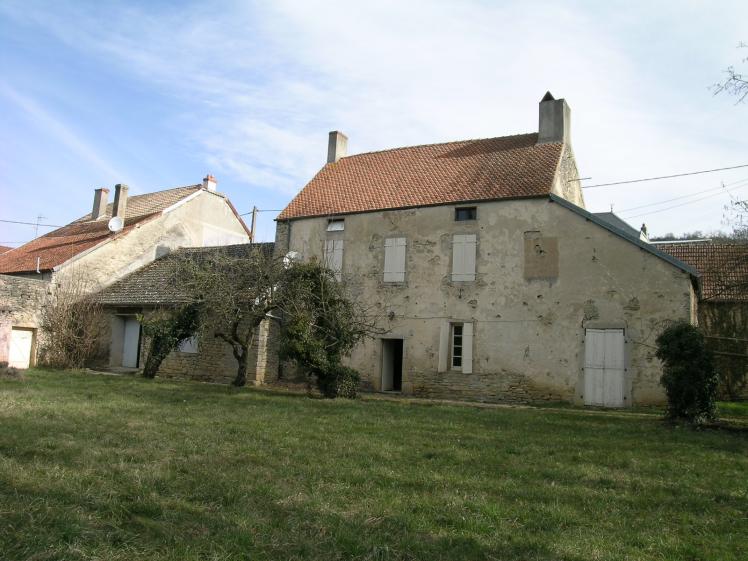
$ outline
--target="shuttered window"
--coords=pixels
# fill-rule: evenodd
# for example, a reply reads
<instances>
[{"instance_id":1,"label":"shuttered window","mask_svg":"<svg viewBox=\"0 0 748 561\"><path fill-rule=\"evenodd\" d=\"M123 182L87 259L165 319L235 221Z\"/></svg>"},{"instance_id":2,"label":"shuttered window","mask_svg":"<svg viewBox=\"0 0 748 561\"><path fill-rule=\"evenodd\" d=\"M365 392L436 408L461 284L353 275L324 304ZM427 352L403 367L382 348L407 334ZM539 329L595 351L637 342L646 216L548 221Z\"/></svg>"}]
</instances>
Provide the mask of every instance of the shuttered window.
<instances>
[{"instance_id":1,"label":"shuttered window","mask_svg":"<svg viewBox=\"0 0 748 561\"><path fill-rule=\"evenodd\" d=\"M336 279L340 280L341 278L343 255L343 240L326 240L325 251L325 263L326 267L333 271L334 271Z\"/></svg>"},{"instance_id":2,"label":"shuttered window","mask_svg":"<svg viewBox=\"0 0 748 561\"><path fill-rule=\"evenodd\" d=\"M384 273L383 282L404 282L405 278L405 266L406 238L389 238L385 240L385 252Z\"/></svg>"},{"instance_id":3,"label":"shuttered window","mask_svg":"<svg viewBox=\"0 0 748 561\"><path fill-rule=\"evenodd\" d=\"M456 282L463 281L475 281L476 247L476 235L456 235L453 236L453 252L452 275L452 281Z\"/></svg>"}]
</instances>

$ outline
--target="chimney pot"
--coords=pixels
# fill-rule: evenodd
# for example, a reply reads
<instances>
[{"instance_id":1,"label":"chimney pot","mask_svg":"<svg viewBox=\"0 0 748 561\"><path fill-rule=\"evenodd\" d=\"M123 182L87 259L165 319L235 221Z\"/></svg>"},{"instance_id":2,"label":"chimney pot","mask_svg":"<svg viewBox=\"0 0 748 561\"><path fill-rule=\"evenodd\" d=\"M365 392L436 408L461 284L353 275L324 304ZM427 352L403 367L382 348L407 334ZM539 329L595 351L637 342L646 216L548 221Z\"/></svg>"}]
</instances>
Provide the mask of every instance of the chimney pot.
<instances>
[{"instance_id":1,"label":"chimney pot","mask_svg":"<svg viewBox=\"0 0 748 561\"><path fill-rule=\"evenodd\" d=\"M343 157L347 156L347 147L348 137L340 131L332 131L329 133L328 152L327 163L336 163Z\"/></svg>"},{"instance_id":2,"label":"chimney pot","mask_svg":"<svg viewBox=\"0 0 748 561\"><path fill-rule=\"evenodd\" d=\"M539 125L538 144L557 142L570 143L571 112L570 108L564 99L555 99L551 93L548 91L539 103Z\"/></svg>"},{"instance_id":3,"label":"chimney pot","mask_svg":"<svg viewBox=\"0 0 748 561\"><path fill-rule=\"evenodd\" d=\"M93 203L93 207L91 217L92 220L96 220L105 215L107 209L109 189L105 188L99 188L95 190L95 194Z\"/></svg>"},{"instance_id":4,"label":"chimney pot","mask_svg":"<svg viewBox=\"0 0 748 561\"><path fill-rule=\"evenodd\" d=\"M208 173L204 179L203 177L203 188L209 191L214 192L216 191L217 181L215 177Z\"/></svg>"},{"instance_id":5,"label":"chimney pot","mask_svg":"<svg viewBox=\"0 0 748 561\"><path fill-rule=\"evenodd\" d=\"M124 223L126 216L126 211L129 187L124 184L115 184L115 196L113 206L112 217L121 217Z\"/></svg>"}]
</instances>

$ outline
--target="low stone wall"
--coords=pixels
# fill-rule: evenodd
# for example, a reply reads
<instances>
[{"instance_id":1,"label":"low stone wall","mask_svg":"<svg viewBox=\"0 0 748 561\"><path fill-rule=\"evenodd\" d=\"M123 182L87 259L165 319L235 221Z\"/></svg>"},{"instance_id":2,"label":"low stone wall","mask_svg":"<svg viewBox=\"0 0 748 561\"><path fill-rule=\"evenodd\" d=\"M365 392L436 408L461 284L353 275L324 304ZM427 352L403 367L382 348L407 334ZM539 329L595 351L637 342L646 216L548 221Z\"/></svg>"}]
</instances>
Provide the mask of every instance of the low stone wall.
<instances>
[{"instance_id":1,"label":"low stone wall","mask_svg":"<svg viewBox=\"0 0 748 561\"><path fill-rule=\"evenodd\" d=\"M11 328L16 327L38 329L41 321L41 313L44 303L49 296L51 288L50 282L6 275L0 275L0 362L8 360L10 346ZM35 364L36 350L39 346L37 340L32 351L31 365Z\"/></svg>"},{"instance_id":2,"label":"low stone wall","mask_svg":"<svg viewBox=\"0 0 748 561\"><path fill-rule=\"evenodd\" d=\"M557 388L540 386L524 375L514 372L506 371L465 374L461 372L450 371L441 373L435 372L404 372L403 393L421 397L441 399L452 399L500 403L525 403L537 401L572 401L574 388L570 388L565 392Z\"/></svg>"}]
</instances>

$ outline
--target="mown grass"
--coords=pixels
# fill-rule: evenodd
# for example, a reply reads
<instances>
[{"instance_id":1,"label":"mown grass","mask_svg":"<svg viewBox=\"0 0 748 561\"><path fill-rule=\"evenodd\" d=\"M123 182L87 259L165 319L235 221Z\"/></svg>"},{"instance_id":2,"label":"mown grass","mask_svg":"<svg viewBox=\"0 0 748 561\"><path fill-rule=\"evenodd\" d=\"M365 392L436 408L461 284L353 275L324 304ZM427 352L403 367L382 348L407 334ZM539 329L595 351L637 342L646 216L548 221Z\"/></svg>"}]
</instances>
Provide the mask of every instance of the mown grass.
<instances>
[{"instance_id":1,"label":"mown grass","mask_svg":"<svg viewBox=\"0 0 748 561\"><path fill-rule=\"evenodd\" d=\"M378 400L332 401L253 390L104 376L33 371L22 381L0 381L0 560L93 559L120 560L337 559L679 560L748 558L748 440L745 432L670 428L654 416L588 412L565 409L496 409L399 403Z\"/></svg>"}]
</instances>

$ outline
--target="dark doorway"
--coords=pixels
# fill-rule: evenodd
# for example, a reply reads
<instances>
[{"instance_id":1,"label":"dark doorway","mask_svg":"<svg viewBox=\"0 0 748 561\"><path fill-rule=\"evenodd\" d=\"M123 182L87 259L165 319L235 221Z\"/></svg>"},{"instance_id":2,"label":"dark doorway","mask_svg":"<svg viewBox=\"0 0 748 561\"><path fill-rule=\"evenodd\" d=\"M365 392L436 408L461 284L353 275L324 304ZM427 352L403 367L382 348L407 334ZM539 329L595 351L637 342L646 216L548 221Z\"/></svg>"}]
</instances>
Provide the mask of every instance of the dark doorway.
<instances>
[{"instance_id":1,"label":"dark doorway","mask_svg":"<svg viewBox=\"0 0 748 561\"><path fill-rule=\"evenodd\" d=\"M381 387L382 391L402 391L402 386L403 347L403 339L382 339L382 382Z\"/></svg>"}]
</instances>

